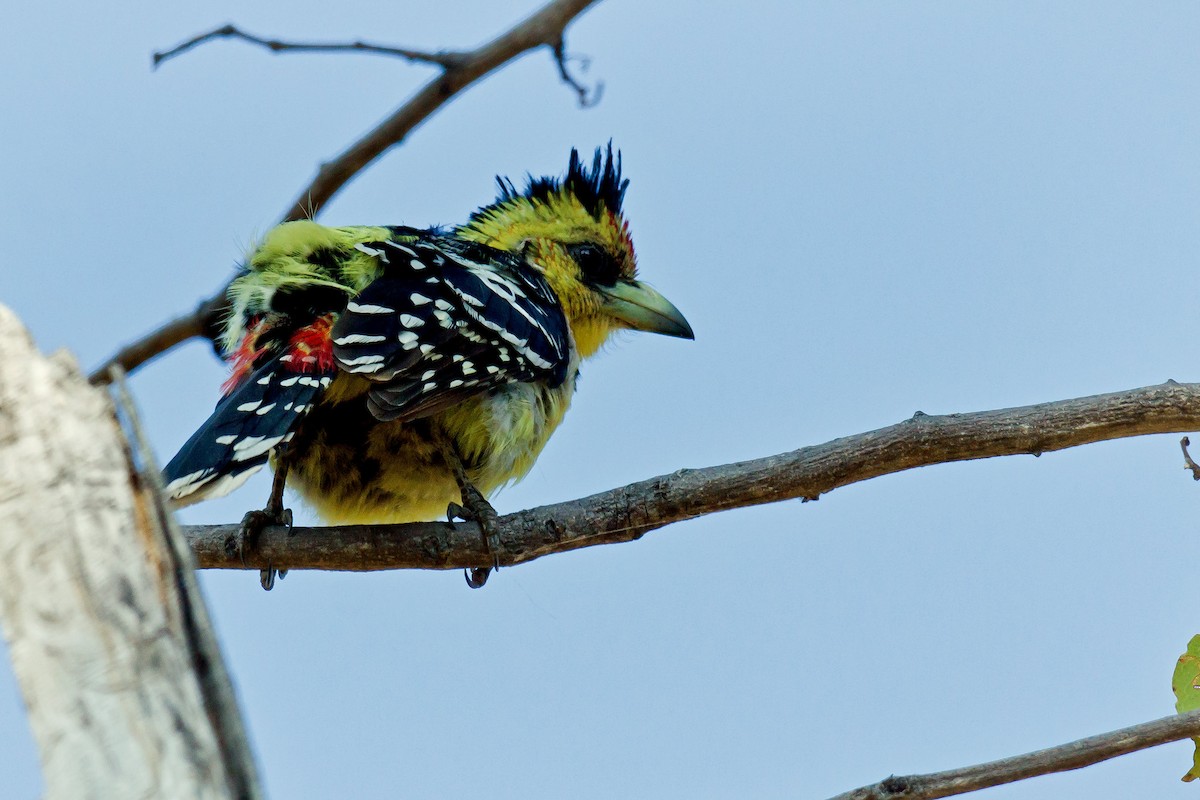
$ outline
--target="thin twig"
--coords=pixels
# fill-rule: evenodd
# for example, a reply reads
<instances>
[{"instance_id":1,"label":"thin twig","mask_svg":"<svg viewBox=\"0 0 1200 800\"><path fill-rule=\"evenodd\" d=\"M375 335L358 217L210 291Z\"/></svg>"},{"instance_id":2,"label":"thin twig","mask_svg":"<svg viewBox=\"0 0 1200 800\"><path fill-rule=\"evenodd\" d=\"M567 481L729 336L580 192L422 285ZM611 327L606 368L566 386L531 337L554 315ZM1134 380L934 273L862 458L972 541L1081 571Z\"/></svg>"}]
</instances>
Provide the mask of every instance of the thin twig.
<instances>
[{"instance_id":1,"label":"thin twig","mask_svg":"<svg viewBox=\"0 0 1200 800\"><path fill-rule=\"evenodd\" d=\"M322 165L312 182L300 195L283 220L305 219L317 213L355 175L387 150L403 141L409 133L461 91L523 53L544 46L555 48L569 23L597 0L554 0L510 30L475 50L463 53L461 62L429 82L390 116L331 161Z\"/></svg>"},{"instance_id":2,"label":"thin twig","mask_svg":"<svg viewBox=\"0 0 1200 800\"><path fill-rule=\"evenodd\" d=\"M153 53L153 67L157 68L162 63L186 52L203 43L217 39L234 38L264 47L274 53L287 52L362 52L403 58L411 62L428 63L440 66L444 69L455 68L465 56L461 53L448 51L430 52L398 47L373 44L360 41L343 43L292 42L263 38L244 32L231 23L191 38L168 50Z\"/></svg>"},{"instance_id":3,"label":"thin twig","mask_svg":"<svg viewBox=\"0 0 1200 800\"><path fill-rule=\"evenodd\" d=\"M399 144L417 127L469 86L528 51L545 46L557 53L565 28L584 11L600 0L553 0L532 15L491 41L472 51L443 54L453 62L387 118L332 160L322 165L308 186L302 190L281 221L314 218L331 199L359 173L388 150ZM215 333L228 309L226 297L227 283L218 292L201 302L196 311L173 320L127 346L95 370L89 378L95 383L105 383L110 366L117 363L130 373L152 358L193 337L203 335L215 340ZM169 51L173 55L184 52L231 26L225 26L184 43ZM560 73L577 93L581 87L566 72L560 63Z\"/></svg>"},{"instance_id":4,"label":"thin twig","mask_svg":"<svg viewBox=\"0 0 1200 800\"><path fill-rule=\"evenodd\" d=\"M908 776L892 776L876 784L838 795L830 800L931 800L970 792L1038 776L1077 769L1137 751L1200 735L1200 711L1192 711L1090 737L1066 744L992 762L943 772Z\"/></svg>"},{"instance_id":5,"label":"thin twig","mask_svg":"<svg viewBox=\"0 0 1200 800\"><path fill-rule=\"evenodd\" d=\"M1121 392L1016 408L953 415L920 415L892 426L761 459L694 470L682 470L581 499L505 515L497 522L503 565L519 564L547 555L598 545L634 541L653 529L704 514L791 499L814 500L835 488L927 465L1018 454L1038 454L1101 441L1149 434L1174 433L1200 428L1200 384L1170 383ZM428 522L397 525L363 525L297 528L269 527L261 534L256 551L245 563L226 549L226 541L237 534L238 525L190 526L184 529L202 568L259 569L268 562L282 568L363 571L400 568L453 569L484 567L493 564L475 523Z\"/></svg>"}]
</instances>

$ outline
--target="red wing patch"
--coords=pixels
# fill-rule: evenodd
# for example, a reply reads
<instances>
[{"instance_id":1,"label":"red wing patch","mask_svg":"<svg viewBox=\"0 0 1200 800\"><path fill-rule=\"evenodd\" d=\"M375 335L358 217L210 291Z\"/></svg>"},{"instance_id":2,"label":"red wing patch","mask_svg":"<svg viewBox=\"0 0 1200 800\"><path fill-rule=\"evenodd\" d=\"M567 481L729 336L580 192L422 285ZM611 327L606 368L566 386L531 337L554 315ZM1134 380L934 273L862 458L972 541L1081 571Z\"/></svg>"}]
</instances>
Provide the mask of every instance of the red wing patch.
<instances>
[{"instance_id":1,"label":"red wing patch","mask_svg":"<svg viewBox=\"0 0 1200 800\"><path fill-rule=\"evenodd\" d=\"M268 351L269 345L259 345L258 341L271 327L270 321L260 316L254 316L247 324L246 331L234 352L227 359L231 366L231 373L221 387L222 395L228 396L253 372L255 363Z\"/></svg>"},{"instance_id":2,"label":"red wing patch","mask_svg":"<svg viewBox=\"0 0 1200 800\"><path fill-rule=\"evenodd\" d=\"M286 362L288 370L301 373L315 372L324 373L334 370L335 364L331 334L334 322L333 313L321 316L312 324L296 331L289 340L287 346L287 355L292 357Z\"/></svg>"},{"instance_id":3,"label":"red wing patch","mask_svg":"<svg viewBox=\"0 0 1200 800\"><path fill-rule=\"evenodd\" d=\"M286 371L297 373L328 373L335 368L331 332L334 322L334 314L330 313L317 318L312 324L295 330L287 340L280 359ZM267 332L272 332L279 320L279 315L253 317L250 321L245 334L228 360L231 366L231 373L222 386L222 395L227 396L237 389L264 361L271 352L279 353L280 335L266 336Z\"/></svg>"}]
</instances>

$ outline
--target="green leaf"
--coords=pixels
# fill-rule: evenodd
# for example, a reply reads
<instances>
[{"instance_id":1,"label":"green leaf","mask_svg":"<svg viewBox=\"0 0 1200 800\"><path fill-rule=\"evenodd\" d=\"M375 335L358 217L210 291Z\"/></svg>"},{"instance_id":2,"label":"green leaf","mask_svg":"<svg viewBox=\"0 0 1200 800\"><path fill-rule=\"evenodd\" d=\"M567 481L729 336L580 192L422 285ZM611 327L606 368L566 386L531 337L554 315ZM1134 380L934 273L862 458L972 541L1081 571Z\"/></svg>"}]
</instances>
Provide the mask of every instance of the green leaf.
<instances>
[{"instance_id":1,"label":"green leaf","mask_svg":"<svg viewBox=\"0 0 1200 800\"><path fill-rule=\"evenodd\" d=\"M1172 688L1176 696L1176 710L1180 713L1200 709L1200 633L1190 640L1186 651L1178 660L1172 679ZM1200 778L1200 737L1192 737L1196 748L1193 755L1193 766L1181 779L1186 782Z\"/></svg>"}]
</instances>

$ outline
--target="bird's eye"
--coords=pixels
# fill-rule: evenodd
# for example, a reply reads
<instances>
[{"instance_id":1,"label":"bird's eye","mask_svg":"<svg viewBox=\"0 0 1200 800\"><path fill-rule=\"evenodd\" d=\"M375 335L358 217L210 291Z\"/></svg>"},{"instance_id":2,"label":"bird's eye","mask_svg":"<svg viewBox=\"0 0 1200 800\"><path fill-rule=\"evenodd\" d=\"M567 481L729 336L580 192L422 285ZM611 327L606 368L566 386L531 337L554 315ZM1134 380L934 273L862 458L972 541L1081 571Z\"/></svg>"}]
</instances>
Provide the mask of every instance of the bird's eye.
<instances>
[{"instance_id":1,"label":"bird's eye","mask_svg":"<svg viewBox=\"0 0 1200 800\"><path fill-rule=\"evenodd\" d=\"M616 260L603 248L597 245L589 243L568 245L567 250L579 266L584 278L593 283L606 286L613 286L620 276L620 268Z\"/></svg>"}]
</instances>

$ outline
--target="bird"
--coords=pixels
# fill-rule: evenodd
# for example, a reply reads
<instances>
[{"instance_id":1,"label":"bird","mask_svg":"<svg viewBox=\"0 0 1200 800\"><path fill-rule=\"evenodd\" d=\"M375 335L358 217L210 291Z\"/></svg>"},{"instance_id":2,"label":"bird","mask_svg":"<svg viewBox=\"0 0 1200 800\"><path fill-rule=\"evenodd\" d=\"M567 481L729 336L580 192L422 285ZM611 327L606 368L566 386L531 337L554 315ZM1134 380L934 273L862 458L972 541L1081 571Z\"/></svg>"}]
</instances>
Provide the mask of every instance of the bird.
<instances>
[{"instance_id":1,"label":"bird","mask_svg":"<svg viewBox=\"0 0 1200 800\"><path fill-rule=\"evenodd\" d=\"M292 489L329 524L405 522L455 517L479 521L496 568L500 565L491 495L527 474L573 400L582 361L596 354L615 332L629 329L694 340L691 324L669 300L638 277L638 265L623 202L629 182L611 143L596 150L589 166L573 147L564 176L528 177L523 187L497 176L498 195L454 227L363 226L329 227L310 220L284 222L263 235L227 291L230 310L220 341L231 371L214 412L163 469L164 493L175 508L226 494L268 463L275 476L267 508L246 514L242 540L269 523L291 524L291 511L283 508L284 487ZM467 583L476 588L486 581L491 567L468 571ZM274 584L275 569L261 571L264 589Z\"/></svg>"}]
</instances>

